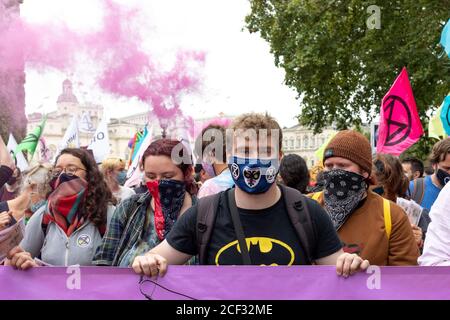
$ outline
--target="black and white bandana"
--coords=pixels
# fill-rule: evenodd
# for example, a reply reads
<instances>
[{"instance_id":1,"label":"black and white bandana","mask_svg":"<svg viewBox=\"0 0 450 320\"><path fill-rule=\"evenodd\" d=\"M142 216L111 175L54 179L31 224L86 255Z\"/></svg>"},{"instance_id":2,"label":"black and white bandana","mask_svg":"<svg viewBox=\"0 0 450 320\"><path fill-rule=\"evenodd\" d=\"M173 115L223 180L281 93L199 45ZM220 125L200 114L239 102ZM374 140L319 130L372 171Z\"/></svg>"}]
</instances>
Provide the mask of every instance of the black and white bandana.
<instances>
[{"instance_id":1,"label":"black and white bandana","mask_svg":"<svg viewBox=\"0 0 450 320\"><path fill-rule=\"evenodd\" d=\"M340 228L357 207L360 202L363 198L367 189L367 185L363 176L355 173L339 169L323 172L323 178L325 183L324 192L324 197L325 209L330 216L336 230Z\"/></svg>"}]
</instances>

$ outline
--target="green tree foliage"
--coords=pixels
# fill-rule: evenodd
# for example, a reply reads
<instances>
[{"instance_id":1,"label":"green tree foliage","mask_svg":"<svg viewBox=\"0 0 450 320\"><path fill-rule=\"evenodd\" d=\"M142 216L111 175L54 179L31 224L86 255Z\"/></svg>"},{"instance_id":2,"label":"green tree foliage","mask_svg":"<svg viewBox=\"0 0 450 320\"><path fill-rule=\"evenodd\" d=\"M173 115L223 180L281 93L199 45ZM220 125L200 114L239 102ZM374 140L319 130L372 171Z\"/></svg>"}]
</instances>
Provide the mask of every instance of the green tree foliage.
<instances>
[{"instance_id":1,"label":"green tree foliage","mask_svg":"<svg viewBox=\"0 0 450 320\"><path fill-rule=\"evenodd\" d=\"M403 67L407 68L421 119L425 129L428 122L427 111L438 107L450 89L450 61L439 44L440 36L444 25L450 16L450 0L334 0L250 0L251 12L246 18L246 26L250 32L258 32L262 38L269 42L275 58L275 64L286 71L285 83L297 91L300 105L299 123L314 128L315 132L320 132L322 128L333 123L340 129L357 126L366 121L370 121L379 111L382 99ZM372 13L366 11L370 5L380 6L381 29L369 29L366 24ZM418 152L427 152L434 139L422 139L417 147Z\"/></svg>"}]
</instances>

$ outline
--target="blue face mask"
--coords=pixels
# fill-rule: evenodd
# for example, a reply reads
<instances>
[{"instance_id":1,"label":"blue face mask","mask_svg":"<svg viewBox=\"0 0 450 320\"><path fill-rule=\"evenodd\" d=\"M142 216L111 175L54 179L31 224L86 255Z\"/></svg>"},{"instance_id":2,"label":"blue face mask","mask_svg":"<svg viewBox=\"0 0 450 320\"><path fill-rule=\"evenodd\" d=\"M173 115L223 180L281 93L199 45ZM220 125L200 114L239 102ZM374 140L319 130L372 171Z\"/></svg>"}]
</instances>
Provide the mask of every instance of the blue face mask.
<instances>
[{"instance_id":1,"label":"blue face mask","mask_svg":"<svg viewBox=\"0 0 450 320\"><path fill-rule=\"evenodd\" d=\"M125 183L127 179L127 172L124 170L123 170L119 172L116 177L117 181L119 184L119 185L123 186Z\"/></svg>"},{"instance_id":2,"label":"blue face mask","mask_svg":"<svg viewBox=\"0 0 450 320\"><path fill-rule=\"evenodd\" d=\"M266 192L276 180L279 167L278 159L276 158L266 160L241 158L234 156L229 166L229 168L233 179L237 187L238 187L245 192L252 194L258 194Z\"/></svg>"}]
</instances>

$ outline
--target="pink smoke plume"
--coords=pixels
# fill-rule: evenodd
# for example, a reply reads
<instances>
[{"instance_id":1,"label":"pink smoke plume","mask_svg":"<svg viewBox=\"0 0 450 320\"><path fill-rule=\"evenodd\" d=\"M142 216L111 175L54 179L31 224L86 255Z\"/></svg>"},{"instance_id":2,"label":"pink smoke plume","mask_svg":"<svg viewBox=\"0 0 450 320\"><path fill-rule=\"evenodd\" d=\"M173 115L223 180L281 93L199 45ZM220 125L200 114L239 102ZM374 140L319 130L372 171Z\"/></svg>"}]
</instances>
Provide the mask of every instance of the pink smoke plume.
<instances>
[{"instance_id":1,"label":"pink smoke plume","mask_svg":"<svg viewBox=\"0 0 450 320\"><path fill-rule=\"evenodd\" d=\"M201 80L199 72L205 61L205 56L204 52L186 51L181 51L176 54L175 62L172 68L166 70L148 53L142 49L143 42L139 30L138 10L124 7L110 0L101 0L105 11L101 27L99 31L84 34L74 31L62 24L33 24L17 19L11 22L8 28L0 28L0 71L15 70L20 69L25 62L30 67L42 70L50 67L67 72L77 68L77 57L81 54L92 62L99 70L96 82L102 90L113 95L131 98L135 97L151 106L153 114L159 119L164 118L168 119L180 114L180 100L183 95L198 90Z\"/></svg>"}]
</instances>

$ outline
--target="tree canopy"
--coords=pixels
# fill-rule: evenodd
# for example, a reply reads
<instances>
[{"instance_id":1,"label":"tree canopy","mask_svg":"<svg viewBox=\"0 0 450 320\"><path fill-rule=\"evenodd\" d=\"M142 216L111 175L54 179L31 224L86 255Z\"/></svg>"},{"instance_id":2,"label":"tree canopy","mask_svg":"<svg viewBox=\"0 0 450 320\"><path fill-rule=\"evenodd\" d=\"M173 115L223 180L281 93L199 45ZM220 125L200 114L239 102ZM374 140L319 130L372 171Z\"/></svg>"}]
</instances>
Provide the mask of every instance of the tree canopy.
<instances>
[{"instance_id":1,"label":"tree canopy","mask_svg":"<svg viewBox=\"0 0 450 320\"><path fill-rule=\"evenodd\" d=\"M416 102L424 129L428 122L426 114L428 110L438 108L450 89L450 60L439 43L442 30L450 15L450 0L368 0L250 0L251 12L246 18L246 27L251 32L258 32L262 38L269 42L277 66L282 67L286 72L285 83L299 94L299 122L319 132L326 126L334 124L340 129L352 127L366 121L370 122L379 111L382 99L403 67L407 67ZM380 9L380 29L369 29L366 23L373 13L367 9L375 3ZM427 138L421 144L432 143Z\"/></svg>"}]
</instances>

